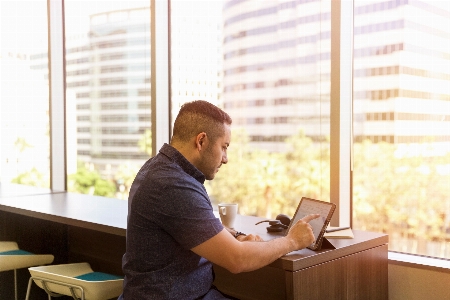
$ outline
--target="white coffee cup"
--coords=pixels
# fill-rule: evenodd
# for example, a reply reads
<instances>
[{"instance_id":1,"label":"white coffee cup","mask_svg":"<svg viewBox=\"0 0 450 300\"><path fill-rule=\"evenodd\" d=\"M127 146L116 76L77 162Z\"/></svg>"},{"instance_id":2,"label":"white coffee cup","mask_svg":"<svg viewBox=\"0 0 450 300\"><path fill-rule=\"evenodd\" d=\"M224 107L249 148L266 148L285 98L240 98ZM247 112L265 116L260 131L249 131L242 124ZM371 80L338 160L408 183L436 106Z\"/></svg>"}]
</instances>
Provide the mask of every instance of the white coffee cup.
<instances>
[{"instance_id":1,"label":"white coffee cup","mask_svg":"<svg viewBox=\"0 0 450 300\"><path fill-rule=\"evenodd\" d=\"M229 228L232 229L235 227L235 223L236 217L238 213L238 204L234 203L221 203L219 204L218 205L219 213L221 221L224 226Z\"/></svg>"}]
</instances>

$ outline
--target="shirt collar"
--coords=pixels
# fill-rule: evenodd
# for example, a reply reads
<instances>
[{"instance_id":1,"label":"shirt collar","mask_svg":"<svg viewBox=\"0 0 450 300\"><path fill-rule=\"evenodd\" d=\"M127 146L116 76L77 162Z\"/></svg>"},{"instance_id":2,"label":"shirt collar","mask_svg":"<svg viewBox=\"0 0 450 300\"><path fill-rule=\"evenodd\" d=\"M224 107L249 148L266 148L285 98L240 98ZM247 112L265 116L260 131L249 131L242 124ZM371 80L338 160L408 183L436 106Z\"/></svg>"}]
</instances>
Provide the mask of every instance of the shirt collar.
<instances>
[{"instance_id":1,"label":"shirt collar","mask_svg":"<svg viewBox=\"0 0 450 300\"><path fill-rule=\"evenodd\" d=\"M165 155L171 159L176 163L188 174L193 177L198 181L203 184L204 184L205 178L204 174L199 170L192 164L176 149L170 145L166 143L164 143L159 152Z\"/></svg>"}]
</instances>

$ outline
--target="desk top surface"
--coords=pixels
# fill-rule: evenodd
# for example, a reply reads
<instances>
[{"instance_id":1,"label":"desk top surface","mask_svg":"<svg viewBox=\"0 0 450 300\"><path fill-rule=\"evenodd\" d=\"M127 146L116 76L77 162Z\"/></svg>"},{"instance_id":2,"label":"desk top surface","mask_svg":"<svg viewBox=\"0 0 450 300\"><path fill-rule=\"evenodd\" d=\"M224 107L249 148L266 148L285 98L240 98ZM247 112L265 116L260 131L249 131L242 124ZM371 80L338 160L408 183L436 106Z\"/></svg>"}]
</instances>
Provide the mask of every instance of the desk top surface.
<instances>
[{"instance_id":1,"label":"desk top surface","mask_svg":"<svg viewBox=\"0 0 450 300\"><path fill-rule=\"evenodd\" d=\"M388 235L380 233L362 231L358 230L353 230L354 235L354 239L327 239L332 247L323 246L321 250L315 251L307 249L291 252L275 262L271 264L271 266L293 271L302 269L358 252L383 245L388 244ZM268 233L266 228L269 223L265 223L254 225L259 221L264 220L264 218L248 216L239 216L237 222L236 230L248 233L258 234L265 240L270 240L282 237L285 233Z\"/></svg>"},{"instance_id":2,"label":"desk top surface","mask_svg":"<svg viewBox=\"0 0 450 300\"><path fill-rule=\"evenodd\" d=\"M81 227L122 236L126 235L126 223L128 207L127 201L103 197L63 192L56 193L38 194L4 197L0 197L0 210L19 214L69 225Z\"/></svg>"},{"instance_id":3,"label":"desk top surface","mask_svg":"<svg viewBox=\"0 0 450 300\"><path fill-rule=\"evenodd\" d=\"M128 205L127 201L116 199L95 196L61 192L43 194L25 195L32 190L27 187L20 192L11 193L7 196L0 196L0 210L55 222L94 230L121 236L126 236ZM271 266L293 271L304 268L375 247L389 243L387 234L354 230L354 239L328 239L335 249L323 247L320 251L314 251L307 249L292 252L271 264ZM268 240L281 237L283 233L268 233L266 229L267 223L254 225L263 218L239 215L236 224L236 230L260 235L264 240Z\"/></svg>"}]
</instances>

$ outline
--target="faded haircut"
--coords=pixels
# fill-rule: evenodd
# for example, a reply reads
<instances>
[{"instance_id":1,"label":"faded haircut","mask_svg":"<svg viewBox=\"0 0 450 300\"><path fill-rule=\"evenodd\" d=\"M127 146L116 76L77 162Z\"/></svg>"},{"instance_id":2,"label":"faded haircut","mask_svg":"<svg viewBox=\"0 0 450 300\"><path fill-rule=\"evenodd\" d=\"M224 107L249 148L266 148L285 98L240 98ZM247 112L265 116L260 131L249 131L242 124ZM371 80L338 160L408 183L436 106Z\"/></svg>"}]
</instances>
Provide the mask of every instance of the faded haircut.
<instances>
[{"instance_id":1,"label":"faded haircut","mask_svg":"<svg viewBox=\"0 0 450 300\"><path fill-rule=\"evenodd\" d=\"M210 140L214 143L217 138L224 135L224 124L231 125L232 120L228 114L216 106L204 100L197 100L190 102L188 102L182 105L174 123L172 139L185 142L202 132L205 132Z\"/></svg>"}]
</instances>

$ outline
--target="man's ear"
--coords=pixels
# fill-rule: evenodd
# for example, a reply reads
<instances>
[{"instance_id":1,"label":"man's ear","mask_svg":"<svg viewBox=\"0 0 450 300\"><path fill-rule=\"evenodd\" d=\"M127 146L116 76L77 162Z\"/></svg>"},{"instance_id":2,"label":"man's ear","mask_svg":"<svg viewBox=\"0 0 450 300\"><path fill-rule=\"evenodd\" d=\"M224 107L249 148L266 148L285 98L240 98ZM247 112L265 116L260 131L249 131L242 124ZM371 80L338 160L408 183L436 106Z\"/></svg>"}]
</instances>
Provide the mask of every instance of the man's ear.
<instances>
[{"instance_id":1,"label":"man's ear","mask_svg":"<svg viewBox=\"0 0 450 300\"><path fill-rule=\"evenodd\" d=\"M196 146L197 150L201 151L203 146L206 141L206 138L207 136L205 132L200 132L196 137Z\"/></svg>"}]
</instances>

